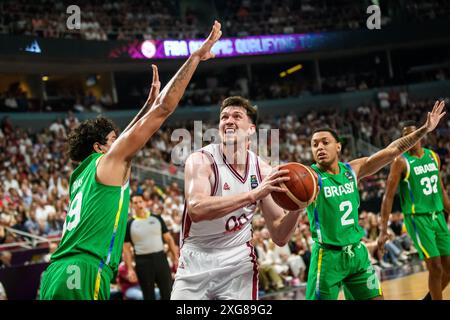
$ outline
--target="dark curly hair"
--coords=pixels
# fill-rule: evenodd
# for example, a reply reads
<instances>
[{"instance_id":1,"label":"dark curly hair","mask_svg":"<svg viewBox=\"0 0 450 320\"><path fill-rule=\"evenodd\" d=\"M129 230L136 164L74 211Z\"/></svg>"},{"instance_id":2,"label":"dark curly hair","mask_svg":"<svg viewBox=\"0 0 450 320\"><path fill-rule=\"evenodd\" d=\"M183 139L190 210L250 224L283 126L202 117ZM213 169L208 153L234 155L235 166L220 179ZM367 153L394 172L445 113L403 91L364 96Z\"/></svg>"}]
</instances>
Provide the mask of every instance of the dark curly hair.
<instances>
[{"instance_id":1,"label":"dark curly hair","mask_svg":"<svg viewBox=\"0 0 450 320\"><path fill-rule=\"evenodd\" d=\"M68 143L69 147L68 154L71 160L77 162L81 162L94 152L93 145L96 141L97 142L103 145L107 143L107 137L110 132L114 130L117 134L117 129L112 120L102 117L97 117L97 118L84 121L68 135Z\"/></svg>"}]
</instances>

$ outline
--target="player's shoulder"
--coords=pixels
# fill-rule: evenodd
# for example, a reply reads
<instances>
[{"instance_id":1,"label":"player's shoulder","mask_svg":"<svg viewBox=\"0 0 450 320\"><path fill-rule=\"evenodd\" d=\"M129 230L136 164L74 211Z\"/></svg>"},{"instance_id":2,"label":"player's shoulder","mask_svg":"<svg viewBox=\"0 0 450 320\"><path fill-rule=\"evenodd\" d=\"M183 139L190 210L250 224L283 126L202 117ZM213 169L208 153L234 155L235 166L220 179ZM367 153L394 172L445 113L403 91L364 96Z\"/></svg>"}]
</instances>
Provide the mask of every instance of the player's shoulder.
<instances>
[{"instance_id":1,"label":"player's shoulder","mask_svg":"<svg viewBox=\"0 0 450 320\"><path fill-rule=\"evenodd\" d=\"M214 163L214 159L212 154L206 150L200 149L190 154L186 160L186 165L190 164L193 165L210 165Z\"/></svg>"},{"instance_id":2,"label":"player's shoulder","mask_svg":"<svg viewBox=\"0 0 450 320\"><path fill-rule=\"evenodd\" d=\"M391 171L396 170L400 172L406 169L407 163L408 162L407 157L405 152L404 154L400 155L395 158L394 159L391 164Z\"/></svg>"}]
</instances>

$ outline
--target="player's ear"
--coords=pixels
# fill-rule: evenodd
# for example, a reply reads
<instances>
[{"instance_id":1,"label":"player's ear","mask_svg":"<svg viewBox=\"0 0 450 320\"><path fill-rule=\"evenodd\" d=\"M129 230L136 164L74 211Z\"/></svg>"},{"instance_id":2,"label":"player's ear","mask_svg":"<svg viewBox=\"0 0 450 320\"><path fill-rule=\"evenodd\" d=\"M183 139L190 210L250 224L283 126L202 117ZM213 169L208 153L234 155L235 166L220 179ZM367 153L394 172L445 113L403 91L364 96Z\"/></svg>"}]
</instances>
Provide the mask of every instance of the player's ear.
<instances>
[{"instance_id":1,"label":"player's ear","mask_svg":"<svg viewBox=\"0 0 450 320\"><path fill-rule=\"evenodd\" d=\"M251 135L255 134L256 130L256 125L252 124L251 123L249 130L250 135Z\"/></svg>"},{"instance_id":2,"label":"player's ear","mask_svg":"<svg viewBox=\"0 0 450 320\"><path fill-rule=\"evenodd\" d=\"M342 147L341 143L337 143L337 151L340 152L341 152Z\"/></svg>"},{"instance_id":3,"label":"player's ear","mask_svg":"<svg viewBox=\"0 0 450 320\"><path fill-rule=\"evenodd\" d=\"M95 152L100 153L105 153L105 151L104 146L97 142L96 141L93 145L93 148Z\"/></svg>"}]
</instances>

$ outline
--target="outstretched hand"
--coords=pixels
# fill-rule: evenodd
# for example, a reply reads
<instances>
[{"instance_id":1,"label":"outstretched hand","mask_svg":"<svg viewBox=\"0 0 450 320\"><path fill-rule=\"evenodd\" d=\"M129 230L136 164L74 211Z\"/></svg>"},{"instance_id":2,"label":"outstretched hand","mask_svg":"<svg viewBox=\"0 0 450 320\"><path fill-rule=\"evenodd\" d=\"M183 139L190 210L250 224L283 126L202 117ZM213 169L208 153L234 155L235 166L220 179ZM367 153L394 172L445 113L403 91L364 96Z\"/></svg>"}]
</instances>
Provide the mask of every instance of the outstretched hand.
<instances>
[{"instance_id":1,"label":"outstretched hand","mask_svg":"<svg viewBox=\"0 0 450 320\"><path fill-rule=\"evenodd\" d=\"M161 83L159 80L159 75L157 66L152 64L153 74L152 84L151 87L147 100L147 104L151 105L156 99L160 92Z\"/></svg>"},{"instance_id":2,"label":"outstretched hand","mask_svg":"<svg viewBox=\"0 0 450 320\"><path fill-rule=\"evenodd\" d=\"M428 112L427 119L425 125L427 132L434 130L437 126L442 117L446 114L446 111L442 112L444 108L445 104L444 100L439 103L437 100L431 112Z\"/></svg>"},{"instance_id":3,"label":"outstretched hand","mask_svg":"<svg viewBox=\"0 0 450 320\"><path fill-rule=\"evenodd\" d=\"M192 55L196 55L201 58L200 59L200 60L205 61L211 58L215 58L215 54L211 52L211 50L213 46L220 38L222 34L221 28L221 24L217 21L215 21L211 31L208 37L203 43L199 49L192 53Z\"/></svg>"}]
</instances>

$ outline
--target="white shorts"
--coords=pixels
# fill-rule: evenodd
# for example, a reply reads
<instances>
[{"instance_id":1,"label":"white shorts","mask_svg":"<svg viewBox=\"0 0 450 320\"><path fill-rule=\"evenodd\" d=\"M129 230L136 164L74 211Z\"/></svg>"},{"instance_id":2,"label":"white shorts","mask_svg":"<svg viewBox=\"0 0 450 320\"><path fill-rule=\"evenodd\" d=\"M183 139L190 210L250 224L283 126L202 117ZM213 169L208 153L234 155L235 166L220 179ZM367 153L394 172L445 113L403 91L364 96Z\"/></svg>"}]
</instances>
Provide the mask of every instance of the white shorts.
<instances>
[{"instance_id":1,"label":"white shorts","mask_svg":"<svg viewBox=\"0 0 450 320\"><path fill-rule=\"evenodd\" d=\"M216 249L192 247L188 244L184 244L181 250L178 267L174 282L171 296L171 300L258 300L258 268L256 255L253 247L249 242L238 247Z\"/></svg>"}]
</instances>

